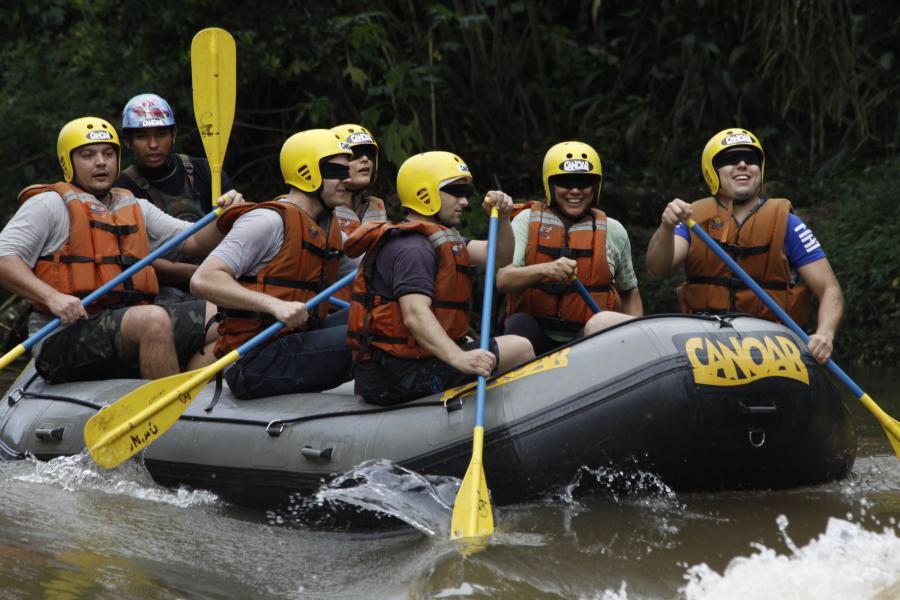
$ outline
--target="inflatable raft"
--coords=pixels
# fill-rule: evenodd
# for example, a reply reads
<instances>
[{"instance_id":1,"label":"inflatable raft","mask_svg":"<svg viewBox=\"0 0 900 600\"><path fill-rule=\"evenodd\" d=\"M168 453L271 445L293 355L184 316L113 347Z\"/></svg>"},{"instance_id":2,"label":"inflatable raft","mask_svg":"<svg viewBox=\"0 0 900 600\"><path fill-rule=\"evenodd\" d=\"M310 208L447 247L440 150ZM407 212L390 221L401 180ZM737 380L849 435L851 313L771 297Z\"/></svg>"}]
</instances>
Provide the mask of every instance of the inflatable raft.
<instances>
[{"instance_id":1,"label":"inflatable raft","mask_svg":"<svg viewBox=\"0 0 900 600\"><path fill-rule=\"evenodd\" d=\"M523 501L570 483L582 467L651 471L677 491L793 487L841 479L850 472L856 453L855 429L835 387L795 335L780 325L746 316L722 318L662 315L634 320L571 344L490 380L485 415L484 470L496 504ZM164 485L208 489L235 503L258 506L277 506L293 493L312 493L325 481L371 459L386 459L423 474L463 476L470 460L475 404L473 387L459 388L388 409L367 404L352 394L350 384L328 392L241 401L210 383L172 428L139 455L154 479ZM30 453L41 459L80 453L84 449L83 428L88 418L144 382L140 379L46 385L29 366L11 387L0 406L0 454L11 460Z\"/></svg>"}]
</instances>

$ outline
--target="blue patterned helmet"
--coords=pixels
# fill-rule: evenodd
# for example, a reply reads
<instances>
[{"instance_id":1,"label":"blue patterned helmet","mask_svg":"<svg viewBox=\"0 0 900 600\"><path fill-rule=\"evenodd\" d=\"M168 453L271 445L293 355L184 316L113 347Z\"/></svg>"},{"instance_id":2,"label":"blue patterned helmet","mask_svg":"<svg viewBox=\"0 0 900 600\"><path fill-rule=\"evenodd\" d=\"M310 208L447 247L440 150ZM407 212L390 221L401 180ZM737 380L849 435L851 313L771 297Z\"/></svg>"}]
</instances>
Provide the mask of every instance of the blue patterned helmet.
<instances>
[{"instance_id":1,"label":"blue patterned helmet","mask_svg":"<svg viewBox=\"0 0 900 600\"><path fill-rule=\"evenodd\" d=\"M172 127L176 124L173 111L165 99L155 94L146 93L137 95L130 99L123 109L122 120L122 130L163 127Z\"/></svg>"}]
</instances>

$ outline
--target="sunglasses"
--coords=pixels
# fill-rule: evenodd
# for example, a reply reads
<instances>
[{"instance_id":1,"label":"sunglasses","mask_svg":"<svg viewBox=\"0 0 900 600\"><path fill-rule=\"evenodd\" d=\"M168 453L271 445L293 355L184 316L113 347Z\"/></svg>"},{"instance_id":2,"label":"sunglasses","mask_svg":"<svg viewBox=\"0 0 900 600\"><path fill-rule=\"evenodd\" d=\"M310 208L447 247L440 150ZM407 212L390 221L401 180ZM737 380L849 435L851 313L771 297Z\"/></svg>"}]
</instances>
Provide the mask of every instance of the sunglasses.
<instances>
[{"instance_id":1,"label":"sunglasses","mask_svg":"<svg viewBox=\"0 0 900 600\"><path fill-rule=\"evenodd\" d=\"M583 189L592 187L600 180L599 176L591 174L565 174L553 176L551 179L552 184L561 188L568 189Z\"/></svg>"},{"instance_id":2,"label":"sunglasses","mask_svg":"<svg viewBox=\"0 0 900 600\"><path fill-rule=\"evenodd\" d=\"M350 178L350 173L349 166L344 164L329 162L325 162L321 164L321 173L323 179L329 179L344 180Z\"/></svg>"},{"instance_id":3,"label":"sunglasses","mask_svg":"<svg viewBox=\"0 0 900 600\"><path fill-rule=\"evenodd\" d=\"M466 198L473 194L473 187L468 184L453 184L451 185L447 185L441 188L440 191L445 192L454 197L461 197Z\"/></svg>"},{"instance_id":4,"label":"sunglasses","mask_svg":"<svg viewBox=\"0 0 900 600\"><path fill-rule=\"evenodd\" d=\"M351 148L355 160L365 156L372 162L375 162L378 152L376 146L369 144L361 144Z\"/></svg>"},{"instance_id":5,"label":"sunglasses","mask_svg":"<svg viewBox=\"0 0 900 600\"><path fill-rule=\"evenodd\" d=\"M751 149L743 148L720 153L712 160L713 167L717 170L725 166L736 165L742 161L749 165L761 166L762 162L762 158L757 150Z\"/></svg>"}]
</instances>

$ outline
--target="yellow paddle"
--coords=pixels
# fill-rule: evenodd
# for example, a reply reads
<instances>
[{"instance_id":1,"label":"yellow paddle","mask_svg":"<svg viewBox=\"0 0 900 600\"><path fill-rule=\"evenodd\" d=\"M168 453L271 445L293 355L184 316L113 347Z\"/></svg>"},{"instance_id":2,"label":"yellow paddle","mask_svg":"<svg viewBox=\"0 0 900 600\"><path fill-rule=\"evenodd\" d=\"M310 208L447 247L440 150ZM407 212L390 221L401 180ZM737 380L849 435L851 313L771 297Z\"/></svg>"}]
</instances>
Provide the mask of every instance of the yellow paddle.
<instances>
[{"instance_id":1,"label":"yellow paddle","mask_svg":"<svg viewBox=\"0 0 900 600\"><path fill-rule=\"evenodd\" d=\"M452 539L485 537L493 533L494 525L489 493L484 472L482 461L484 434L484 409L486 393L486 379L480 375L477 380L476 413L473 435L473 449L470 463L456 497L451 520L451 535ZM490 216L483 304L482 311L480 347L486 350L489 343L492 299L494 283L494 274L498 220L498 211L494 206Z\"/></svg>"},{"instance_id":2,"label":"yellow paddle","mask_svg":"<svg viewBox=\"0 0 900 600\"><path fill-rule=\"evenodd\" d=\"M234 38L226 31L219 28L206 28L194 35L191 46L191 61L194 113L211 172L213 206L221 195L221 174L224 158L234 119L236 90L236 54Z\"/></svg>"},{"instance_id":3,"label":"yellow paddle","mask_svg":"<svg viewBox=\"0 0 900 600\"><path fill-rule=\"evenodd\" d=\"M805 332L749 275L709 236L705 230L689 217L685 223L728 267L731 271L741 279L773 313L805 343L809 343L809 338ZM833 360L829 359L825 364L826 368L846 386L880 423L897 457L900 458L900 422L892 418L839 367Z\"/></svg>"},{"instance_id":4,"label":"yellow paddle","mask_svg":"<svg viewBox=\"0 0 900 600\"><path fill-rule=\"evenodd\" d=\"M215 375L251 350L266 342L284 327L283 323L277 322L207 367L148 382L102 410L88 420L84 430L85 444L96 463L105 468L114 468L163 435L180 417L192 401ZM326 300L339 289L351 283L357 273L351 272L315 296L306 303L309 310Z\"/></svg>"}]
</instances>

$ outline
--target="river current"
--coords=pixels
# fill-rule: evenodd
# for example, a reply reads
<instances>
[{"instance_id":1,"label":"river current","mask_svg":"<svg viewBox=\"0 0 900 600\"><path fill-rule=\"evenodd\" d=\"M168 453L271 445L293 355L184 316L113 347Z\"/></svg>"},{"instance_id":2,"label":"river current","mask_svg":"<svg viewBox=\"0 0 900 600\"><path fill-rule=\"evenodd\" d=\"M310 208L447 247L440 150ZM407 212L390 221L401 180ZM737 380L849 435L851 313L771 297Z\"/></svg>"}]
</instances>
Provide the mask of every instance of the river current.
<instances>
[{"instance_id":1,"label":"river current","mask_svg":"<svg viewBox=\"0 0 900 600\"><path fill-rule=\"evenodd\" d=\"M900 465L876 421L856 400L845 394L859 433L859 455L851 476L842 482L791 490L678 495L650 474L629 475L585 469L568 486L534 503L494 508L498 531L482 549L448 540L451 507L459 479L425 478L385 462L369 462L320 490L317 496L278 512L252 512L227 504L208 492L166 489L156 485L136 460L114 471L101 470L85 454L51 461L0 462L0 588L3 598L378 598L595 598L599 599L726 598L900 599ZM855 373L861 386L892 416L900 415L900 373ZM349 506L367 516L367 526L349 526L339 517Z\"/></svg>"}]
</instances>

